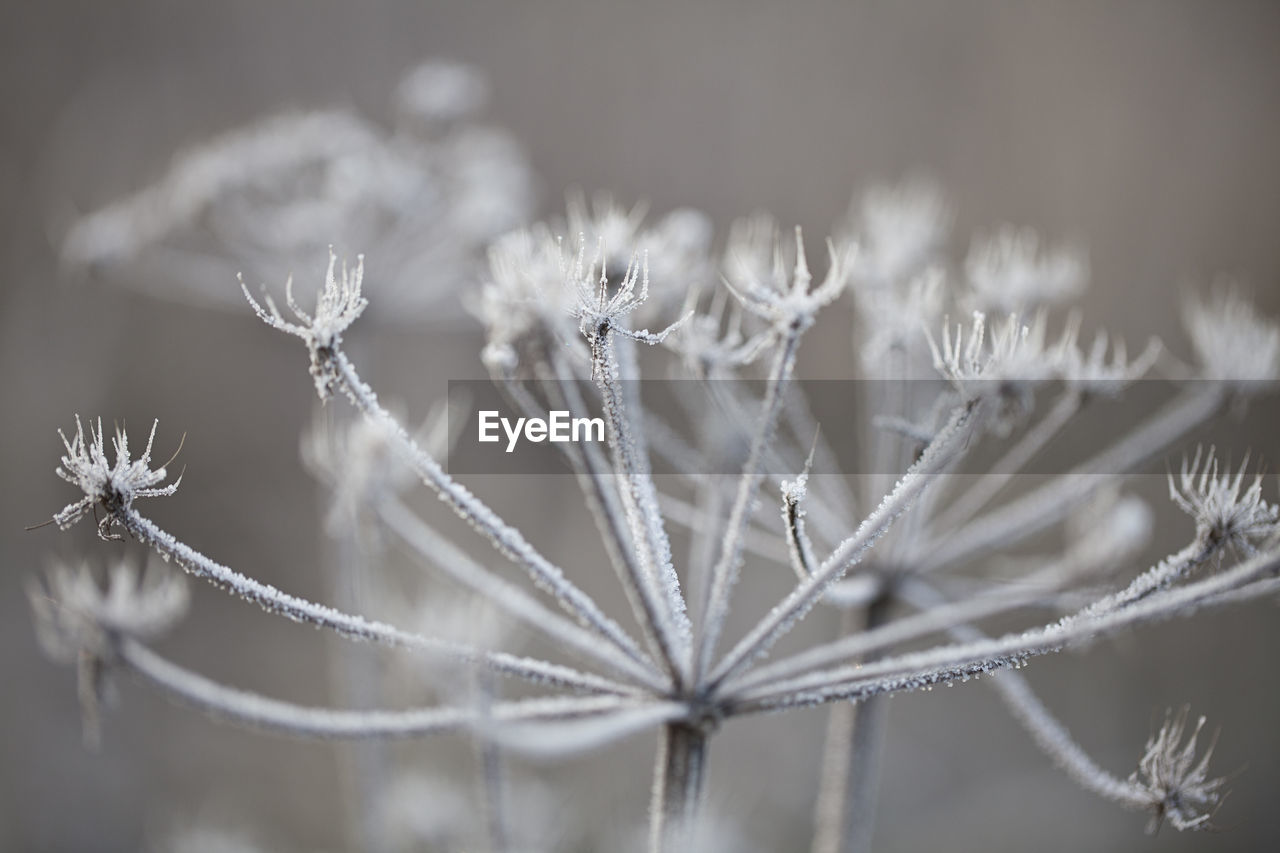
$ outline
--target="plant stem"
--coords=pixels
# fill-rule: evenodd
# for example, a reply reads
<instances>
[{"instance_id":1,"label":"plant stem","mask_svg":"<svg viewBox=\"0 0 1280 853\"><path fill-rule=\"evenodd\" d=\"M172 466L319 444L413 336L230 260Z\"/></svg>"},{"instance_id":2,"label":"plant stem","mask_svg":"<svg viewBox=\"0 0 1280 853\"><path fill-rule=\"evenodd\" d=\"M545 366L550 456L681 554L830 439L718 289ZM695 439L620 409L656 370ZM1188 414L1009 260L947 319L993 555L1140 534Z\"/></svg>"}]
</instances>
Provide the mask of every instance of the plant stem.
<instances>
[{"instance_id":1,"label":"plant stem","mask_svg":"<svg viewBox=\"0 0 1280 853\"><path fill-rule=\"evenodd\" d=\"M836 704L829 714L820 789L815 815L815 835L812 847L813 853L860 853L871 850L884 734L886 728L888 696L873 696L858 704L850 702ZM864 627L869 630L884 623L888 617L889 600L881 595L866 608ZM843 633L852 632L856 620L853 611L846 611L843 618Z\"/></svg>"},{"instance_id":2,"label":"plant stem","mask_svg":"<svg viewBox=\"0 0 1280 853\"><path fill-rule=\"evenodd\" d=\"M697 818L705 781L705 767L708 733L701 728L682 722L673 722L664 726L659 734L658 750L655 764L650 823L650 853L676 853L687 850Z\"/></svg>"}]
</instances>

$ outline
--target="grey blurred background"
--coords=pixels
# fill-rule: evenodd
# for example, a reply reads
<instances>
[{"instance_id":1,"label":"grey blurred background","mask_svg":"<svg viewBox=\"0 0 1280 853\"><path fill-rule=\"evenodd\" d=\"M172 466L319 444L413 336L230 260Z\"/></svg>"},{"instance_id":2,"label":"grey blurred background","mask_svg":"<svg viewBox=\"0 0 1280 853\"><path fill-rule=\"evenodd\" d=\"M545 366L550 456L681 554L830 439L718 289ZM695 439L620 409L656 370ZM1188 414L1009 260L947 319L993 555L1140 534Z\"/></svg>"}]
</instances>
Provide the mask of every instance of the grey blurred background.
<instances>
[{"instance_id":1,"label":"grey blurred background","mask_svg":"<svg viewBox=\"0 0 1280 853\"><path fill-rule=\"evenodd\" d=\"M1280 309L1280 62L1280 3L1086 2L1018 5L1000 2L469 2L6 3L0 13L0 210L5 280L0 299L0 374L10 386L3 410L3 592L0 596L0 849L19 851L164 849L176 823L209 823L242 828L269 850L340 850L347 844L333 748L254 735L219 726L125 682L98 755L82 749L73 675L38 654L21 581L52 555L103 557L133 548L97 542L91 528L21 532L75 497L53 474L60 448L55 432L77 413L144 424L159 416L163 449L185 431L187 476L177 497L147 508L158 521L225 562L300 594L320 596L317 519L324 503L298 463L298 434L311 418L313 394L300 350L242 315L208 313L60 274L52 242L68 209L88 210L155 179L177 148L283 107L349 105L376 119L389 114L388 94L404 70L430 56L471 62L488 74L494 93L490 117L521 139L541 180L543 212L561 210L565 188L607 189L659 212L684 204L705 209L719 226L760 207L822 235L861 186L920 172L936 178L955 204L957 252L973 232L1009 221L1087 246L1093 272L1087 315L1136 343L1155 333L1186 354L1177 324L1179 295L1223 271L1243 278L1271 314ZM1224 729L1215 767L1239 773L1216 836L1142 835L1144 819L1092 798L1052 769L981 685L893 699L876 846L883 850L1265 850L1280 842L1280 745L1275 604L1265 603L1149 630L1033 666L1028 677L1113 772L1131 770L1155 715L1186 702ZM713 746L709 802L763 850L805 847L825 716L807 713L731 724ZM213 677L302 702L329 700L323 638L203 587L193 590L193 612L162 649ZM637 737L600 755L525 771L564 793L588 849L611 849L620 827L644 822L652 742ZM374 380L422 416L446 379L480 376L478 331L356 331ZM521 521L551 556L578 563L569 522L528 483L478 490ZM804 376L846 376L849 326L837 313L805 345ZM456 748L426 746L423 763L456 761ZM1188 525L1171 517L1161 546L1186 540Z\"/></svg>"}]
</instances>

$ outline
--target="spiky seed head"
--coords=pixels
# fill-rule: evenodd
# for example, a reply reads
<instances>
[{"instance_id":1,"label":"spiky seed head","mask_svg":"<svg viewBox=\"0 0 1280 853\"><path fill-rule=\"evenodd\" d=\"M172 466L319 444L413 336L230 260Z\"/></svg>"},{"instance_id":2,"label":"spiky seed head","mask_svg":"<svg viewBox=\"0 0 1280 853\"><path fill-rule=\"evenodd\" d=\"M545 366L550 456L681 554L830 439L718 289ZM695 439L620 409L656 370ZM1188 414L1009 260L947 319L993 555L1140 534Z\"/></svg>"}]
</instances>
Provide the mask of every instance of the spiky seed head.
<instances>
[{"instance_id":1,"label":"spiky seed head","mask_svg":"<svg viewBox=\"0 0 1280 853\"><path fill-rule=\"evenodd\" d=\"M137 498L167 496L175 493L182 477L166 486L159 485L169 476L165 467L151 468L151 454L158 421L154 421L146 445L139 459L131 460L126 429L118 428L112 442L114 460L109 462L105 449L105 434L100 420L91 425L87 436L78 414L75 433L71 441L59 430L66 451L56 472L58 476L81 489L83 497L60 510L52 517L61 529L67 529L86 515L100 508L104 514L98 525L99 535L105 539L119 539L110 531Z\"/></svg>"},{"instance_id":2,"label":"spiky seed head","mask_svg":"<svg viewBox=\"0 0 1280 853\"><path fill-rule=\"evenodd\" d=\"M1137 770L1129 777L1129 783L1149 797L1152 816L1147 832L1153 832L1166 820L1179 831L1211 829L1210 820L1225 796L1226 779L1222 777L1211 778L1207 769L1217 741L1216 733L1202 755L1197 757L1198 738L1206 722L1205 716L1198 717L1187 737L1189 708L1184 706L1179 712L1167 711L1164 723L1149 739Z\"/></svg>"},{"instance_id":3,"label":"spiky seed head","mask_svg":"<svg viewBox=\"0 0 1280 853\"><path fill-rule=\"evenodd\" d=\"M1198 446L1193 458L1184 458L1178 478L1169 473L1169 495L1175 504L1194 519L1198 537L1207 544L1229 547L1245 555L1252 555L1260 544L1274 537L1280 529L1280 507L1264 500L1261 494L1262 474L1258 472L1246 486L1245 475L1248 462L1248 455L1234 475L1229 471L1220 472L1215 449L1210 447L1206 454Z\"/></svg>"}]
</instances>

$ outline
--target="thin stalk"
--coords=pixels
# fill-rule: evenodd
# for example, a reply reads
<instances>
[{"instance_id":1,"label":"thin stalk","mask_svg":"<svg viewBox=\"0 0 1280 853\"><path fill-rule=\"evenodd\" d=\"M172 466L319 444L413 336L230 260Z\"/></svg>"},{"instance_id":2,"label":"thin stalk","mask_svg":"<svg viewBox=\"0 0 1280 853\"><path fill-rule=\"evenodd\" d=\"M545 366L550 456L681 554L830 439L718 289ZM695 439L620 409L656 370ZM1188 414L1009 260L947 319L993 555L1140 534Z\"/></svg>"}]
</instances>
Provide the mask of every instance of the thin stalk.
<instances>
[{"instance_id":1,"label":"thin stalk","mask_svg":"<svg viewBox=\"0 0 1280 853\"><path fill-rule=\"evenodd\" d=\"M299 622L330 629L348 638L437 654L447 659L486 666L496 672L539 683L598 693L628 693L631 689L612 680L560 665L504 653L481 650L465 645L413 633L288 594L232 570L181 542L130 507L121 513L120 521L135 538L153 548L166 562L171 560L189 574L209 581L217 586L229 588L237 595L271 612Z\"/></svg>"},{"instance_id":2,"label":"thin stalk","mask_svg":"<svg viewBox=\"0 0 1280 853\"><path fill-rule=\"evenodd\" d=\"M490 603L583 658L604 666L624 677L651 690L664 690L668 682L652 667L639 664L610 645L599 642L598 636L544 606L530 594L490 572L430 527L398 500L389 498L380 501L373 511L384 525L400 539L415 558L429 562L455 581L477 593Z\"/></svg>"},{"instance_id":3,"label":"thin stalk","mask_svg":"<svg viewBox=\"0 0 1280 853\"><path fill-rule=\"evenodd\" d=\"M660 731L654 773L650 820L650 853L681 853L690 849L705 785L707 741L709 736L700 728L684 723L673 722L666 725Z\"/></svg>"},{"instance_id":4,"label":"thin stalk","mask_svg":"<svg viewBox=\"0 0 1280 853\"><path fill-rule=\"evenodd\" d=\"M490 853L505 853L510 849L511 841L508 819L508 799L506 765L501 747L487 738L477 737L473 739L479 771L477 784L485 833L486 846ZM485 712L491 707L497 686L491 678L482 673L474 677L473 686Z\"/></svg>"},{"instance_id":5,"label":"thin stalk","mask_svg":"<svg viewBox=\"0 0 1280 853\"><path fill-rule=\"evenodd\" d=\"M501 553L526 571L538 586L553 595L559 604L582 623L637 662L644 663L647 658L627 633L604 613L594 601L564 576L563 570L549 561L530 544L518 530L505 522L489 507L463 486L452 479L429 454L424 451L396 419L379 404L376 394L360 377L345 354L336 349L332 356L333 364L347 395L362 413L384 428L392 442L419 476L436 491L442 501L476 529Z\"/></svg>"},{"instance_id":6,"label":"thin stalk","mask_svg":"<svg viewBox=\"0 0 1280 853\"><path fill-rule=\"evenodd\" d=\"M613 485L619 480L600 450L592 443L572 443L560 443L561 448L572 448L566 452L575 469L580 488L598 526L605 546L635 618L655 659L665 660L659 626L663 617L659 609L663 606L661 598L639 557L641 543L634 541L620 493ZM587 408L573 379L566 377L563 362L558 361L552 388L557 391L569 410L586 416Z\"/></svg>"},{"instance_id":7,"label":"thin stalk","mask_svg":"<svg viewBox=\"0 0 1280 853\"><path fill-rule=\"evenodd\" d=\"M760 687L782 678L790 679L803 672L823 666L847 663L961 624L969 623L1040 603L1058 593L1066 582L1090 573L1112 554L1100 549L1090 549L1082 560L1072 553L1013 584L981 594L953 601L813 647L794 655L777 660L746 673L725 685L731 690Z\"/></svg>"},{"instance_id":8,"label":"thin stalk","mask_svg":"<svg viewBox=\"0 0 1280 853\"><path fill-rule=\"evenodd\" d=\"M655 618L653 625L668 670L678 684L687 682L691 674L690 655L691 629L678 578L672 565L670 548L647 458L637 444L635 419L640 413L632 413L628 406L628 396L620 381L612 331L607 331L593 340L593 372L602 394L605 421L616 472L620 479L622 503L643 568L641 591L654 599L646 608Z\"/></svg>"},{"instance_id":9,"label":"thin stalk","mask_svg":"<svg viewBox=\"0 0 1280 853\"><path fill-rule=\"evenodd\" d=\"M823 760L821 780L815 815L815 835L812 847L813 853L860 853L870 850L874 827L884 735L887 727L888 696L871 697L862 703L838 703L830 710ZM889 600L881 596L866 608L864 624L867 629L874 629L884 622L888 615ZM852 611L846 611L843 618L845 632L851 631L856 621Z\"/></svg>"},{"instance_id":10,"label":"thin stalk","mask_svg":"<svg viewBox=\"0 0 1280 853\"><path fill-rule=\"evenodd\" d=\"M175 699L226 720L252 728L303 737L330 738L406 738L509 723L557 722L566 720L600 718L637 709L637 700L608 696L543 698L497 703L482 712L465 708L430 708L395 711L373 710L339 710L298 705L223 685L173 663L134 640L122 637L116 648L116 661Z\"/></svg>"},{"instance_id":11,"label":"thin stalk","mask_svg":"<svg viewBox=\"0 0 1280 853\"><path fill-rule=\"evenodd\" d=\"M1225 399L1225 393L1218 383L1203 384L1175 399L1107 449L1068 473L976 519L941 539L935 538L916 549L906 558L924 573L960 563L996 548L1019 542L1057 522L1094 491L1100 476L1125 474L1219 411Z\"/></svg>"},{"instance_id":12,"label":"thin stalk","mask_svg":"<svg viewBox=\"0 0 1280 853\"><path fill-rule=\"evenodd\" d=\"M1102 768L1074 739L1063 723L1054 716L1034 692L1024 677L1016 672L1001 672L989 681L1012 715L1027 731L1037 746L1076 783L1095 794L1129 808L1146 808L1150 806L1150 795ZM923 581L914 580L907 583L904 594L915 606L926 607L945 606L947 598ZM989 639L982 631L971 625L957 625L947 630L956 641L967 642Z\"/></svg>"},{"instance_id":13,"label":"thin stalk","mask_svg":"<svg viewBox=\"0 0 1280 853\"><path fill-rule=\"evenodd\" d=\"M817 672L771 684L759 690L746 690L724 699L730 713L753 713L851 699L859 700L881 693L911 690L1020 665L1030 658L1053 653L1132 626L1162 620L1212 606L1237 602L1272 592L1276 586L1268 582L1280 568L1280 552L1273 550L1212 576L1149 596L1124 607L1089 616L1084 610L1052 624L996 639L949 645L890 658L874 663Z\"/></svg>"},{"instance_id":14,"label":"thin stalk","mask_svg":"<svg viewBox=\"0 0 1280 853\"><path fill-rule=\"evenodd\" d=\"M970 488L954 501L929 524L933 531L948 531L958 529L986 506L1008 483L1020 471L1054 438L1080 409L1082 398L1077 390L1072 389L1058 399L1048 413L1019 439L992 468L992 472L982 476Z\"/></svg>"},{"instance_id":15,"label":"thin stalk","mask_svg":"<svg viewBox=\"0 0 1280 853\"><path fill-rule=\"evenodd\" d=\"M743 544L743 537L762 477L761 464L776 431L779 414L784 400L786 381L791 377L804 327L796 327L787 332L771 367L766 389L747 458L744 464L722 536L719 558L711 573L710 589L700 624L702 632L698 648L697 672L701 674L709 669L714 651L728 614L731 594L739 575Z\"/></svg>"},{"instance_id":16,"label":"thin stalk","mask_svg":"<svg viewBox=\"0 0 1280 853\"><path fill-rule=\"evenodd\" d=\"M708 688L713 690L764 653L815 605L831 585L862 559L875 543L930 485L935 477L955 461L967 445L974 424L981 422L980 404L958 409L917 461L853 535L840 544L822 565L767 614L719 663L708 678Z\"/></svg>"}]
</instances>

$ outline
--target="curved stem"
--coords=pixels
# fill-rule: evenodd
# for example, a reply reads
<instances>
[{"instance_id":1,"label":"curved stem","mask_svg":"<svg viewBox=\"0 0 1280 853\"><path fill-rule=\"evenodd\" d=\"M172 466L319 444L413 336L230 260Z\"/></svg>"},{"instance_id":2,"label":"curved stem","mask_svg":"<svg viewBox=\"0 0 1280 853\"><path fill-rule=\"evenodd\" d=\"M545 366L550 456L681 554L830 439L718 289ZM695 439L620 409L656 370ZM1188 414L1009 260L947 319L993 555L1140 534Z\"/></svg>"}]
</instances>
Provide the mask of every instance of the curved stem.
<instances>
[{"instance_id":1,"label":"curved stem","mask_svg":"<svg viewBox=\"0 0 1280 853\"><path fill-rule=\"evenodd\" d=\"M117 661L179 701L243 726L304 737L333 738L402 738L457 731L480 725L508 723L557 722L566 720L606 716L619 711L635 710L637 701L620 697L556 697L497 703L485 709L432 708L397 711L353 711L303 706L222 685L167 660L133 639L123 638L117 646Z\"/></svg>"},{"instance_id":2,"label":"curved stem","mask_svg":"<svg viewBox=\"0 0 1280 853\"><path fill-rule=\"evenodd\" d=\"M535 682L600 693L628 693L631 689L612 680L559 665L500 652L485 651L453 642L427 637L296 597L234 571L188 546L130 508L121 514L120 521L133 536L152 547L167 561L171 560L189 574L208 580L265 609L293 620L329 629L349 638L437 654L449 659L483 665L497 672Z\"/></svg>"}]
</instances>

